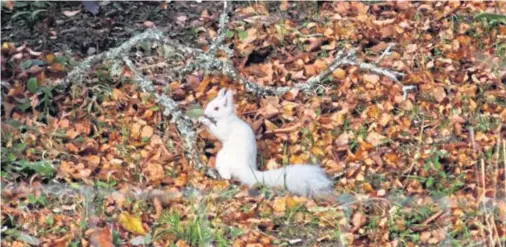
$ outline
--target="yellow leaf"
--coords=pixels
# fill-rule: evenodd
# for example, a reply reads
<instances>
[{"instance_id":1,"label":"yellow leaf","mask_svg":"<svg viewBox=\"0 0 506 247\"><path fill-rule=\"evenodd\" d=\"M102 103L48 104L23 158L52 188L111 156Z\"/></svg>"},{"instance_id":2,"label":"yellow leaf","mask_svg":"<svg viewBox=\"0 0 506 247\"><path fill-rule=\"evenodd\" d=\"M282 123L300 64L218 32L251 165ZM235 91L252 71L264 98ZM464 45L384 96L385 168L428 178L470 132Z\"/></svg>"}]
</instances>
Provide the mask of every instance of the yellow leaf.
<instances>
[{"instance_id":1,"label":"yellow leaf","mask_svg":"<svg viewBox=\"0 0 506 247\"><path fill-rule=\"evenodd\" d=\"M273 204L273 208L275 212L280 212L278 213L285 212L287 205L286 201L286 197L278 197L274 200Z\"/></svg>"},{"instance_id":2,"label":"yellow leaf","mask_svg":"<svg viewBox=\"0 0 506 247\"><path fill-rule=\"evenodd\" d=\"M301 205L306 201L306 199L302 197L286 197L286 207L289 209L293 209L300 206Z\"/></svg>"},{"instance_id":3,"label":"yellow leaf","mask_svg":"<svg viewBox=\"0 0 506 247\"><path fill-rule=\"evenodd\" d=\"M346 71L340 68L339 68L335 70L332 74L335 79L340 80L344 79L346 76Z\"/></svg>"},{"instance_id":4,"label":"yellow leaf","mask_svg":"<svg viewBox=\"0 0 506 247\"><path fill-rule=\"evenodd\" d=\"M123 94L119 89L115 88L114 88L112 92L112 99L116 101L121 99L123 98Z\"/></svg>"},{"instance_id":5,"label":"yellow leaf","mask_svg":"<svg viewBox=\"0 0 506 247\"><path fill-rule=\"evenodd\" d=\"M311 148L311 152L313 155L320 156L324 156L325 154L323 150L319 147L314 146Z\"/></svg>"},{"instance_id":6,"label":"yellow leaf","mask_svg":"<svg viewBox=\"0 0 506 247\"><path fill-rule=\"evenodd\" d=\"M277 129L277 126L273 124L273 123L268 120L265 120L264 123L266 127L266 131L268 132L272 132L273 130Z\"/></svg>"},{"instance_id":7,"label":"yellow leaf","mask_svg":"<svg viewBox=\"0 0 506 247\"><path fill-rule=\"evenodd\" d=\"M119 225L120 223L121 227L130 232L133 233L141 235L146 235L146 232L143 227L141 219L138 217L133 216L127 212L124 212L119 215L118 219Z\"/></svg>"},{"instance_id":8,"label":"yellow leaf","mask_svg":"<svg viewBox=\"0 0 506 247\"><path fill-rule=\"evenodd\" d=\"M46 57L45 57L48 64L52 64L54 60L55 56L54 54L47 54Z\"/></svg>"}]
</instances>

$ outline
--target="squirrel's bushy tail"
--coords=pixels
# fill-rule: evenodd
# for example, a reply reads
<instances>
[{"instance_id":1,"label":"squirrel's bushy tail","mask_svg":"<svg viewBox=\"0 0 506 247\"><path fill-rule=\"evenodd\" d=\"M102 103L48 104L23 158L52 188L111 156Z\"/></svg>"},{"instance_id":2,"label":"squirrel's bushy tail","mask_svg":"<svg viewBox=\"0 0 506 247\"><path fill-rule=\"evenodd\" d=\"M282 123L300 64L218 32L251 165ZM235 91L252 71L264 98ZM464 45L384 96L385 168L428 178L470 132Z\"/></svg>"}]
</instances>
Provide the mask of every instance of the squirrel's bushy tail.
<instances>
[{"instance_id":1,"label":"squirrel's bushy tail","mask_svg":"<svg viewBox=\"0 0 506 247\"><path fill-rule=\"evenodd\" d=\"M250 169L243 170L238 176L240 181L251 186L257 183L261 183L269 187L282 187L295 194L308 197L318 197L332 194L333 182L327 178L322 168L315 165L290 165L282 168L265 171L261 171Z\"/></svg>"}]
</instances>

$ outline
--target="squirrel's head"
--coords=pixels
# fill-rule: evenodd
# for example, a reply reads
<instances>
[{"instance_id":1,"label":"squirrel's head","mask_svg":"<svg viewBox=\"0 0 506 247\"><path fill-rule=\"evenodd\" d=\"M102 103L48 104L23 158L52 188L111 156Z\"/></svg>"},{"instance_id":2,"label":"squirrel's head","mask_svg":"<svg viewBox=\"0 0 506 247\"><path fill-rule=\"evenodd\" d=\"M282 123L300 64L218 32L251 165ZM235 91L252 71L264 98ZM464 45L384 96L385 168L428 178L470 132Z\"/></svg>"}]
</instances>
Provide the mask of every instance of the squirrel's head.
<instances>
[{"instance_id":1,"label":"squirrel's head","mask_svg":"<svg viewBox=\"0 0 506 247\"><path fill-rule=\"evenodd\" d=\"M224 88L219 91L219 92L216 98L209 102L203 114L207 117L215 120L216 121L230 116L234 114L234 105L232 91Z\"/></svg>"}]
</instances>

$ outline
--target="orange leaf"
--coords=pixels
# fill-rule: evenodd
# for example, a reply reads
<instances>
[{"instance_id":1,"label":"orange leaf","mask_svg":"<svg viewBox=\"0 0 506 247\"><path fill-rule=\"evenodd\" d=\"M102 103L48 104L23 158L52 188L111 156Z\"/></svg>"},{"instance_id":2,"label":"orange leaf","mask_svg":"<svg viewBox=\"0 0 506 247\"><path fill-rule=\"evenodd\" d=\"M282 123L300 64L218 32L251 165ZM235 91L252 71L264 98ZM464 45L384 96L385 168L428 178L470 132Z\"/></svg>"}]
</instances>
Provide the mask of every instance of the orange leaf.
<instances>
[{"instance_id":1,"label":"orange leaf","mask_svg":"<svg viewBox=\"0 0 506 247\"><path fill-rule=\"evenodd\" d=\"M186 185L188 181L188 175L186 173L182 173L184 174L181 174L178 178L174 179L174 184L177 186L181 186L181 187Z\"/></svg>"},{"instance_id":2,"label":"orange leaf","mask_svg":"<svg viewBox=\"0 0 506 247\"><path fill-rule=\"evenodd\" d=\"M63 67L64 68L62 64L60 63L55 63L48 67L48 68L51 72L55 73L63 71Z\"/></svg>"},{"instance_id":3,"label":"orange leaf","mask_svg":"<svg viewBox=\"0 0 506 247\"><path fill-rule=\"evenodd\" d=\"M90 164L94 166L95 167L99 165L100 163L100 157L96 155L88 155L86 158L86 159L89 163Z\"/></svg>"},{"instance_id":4,"label":"orange leaf","mask_svg":"<svg viewBox=\"0 0 506 247\"><path fill-rule=\"evenodd\" d=\"M207 75L205 75L205 77L203 79L200 83L197 89L198 94L199 93L203 93L204 92L211 81L211 77Z\"/></svg>"},{"instance_id":5,"label":"orange leaf","mask_svg":"<svg viewBox=\"0 0 506 247\"><path fill-rule=\"evenodd\" d=\"M100 228L93 230L90 237L89 238L91 246L100 247L114 247L114 245L112 242L112 235L110 229L107 227L103 228Z\"/></svg>"}]
</instances>

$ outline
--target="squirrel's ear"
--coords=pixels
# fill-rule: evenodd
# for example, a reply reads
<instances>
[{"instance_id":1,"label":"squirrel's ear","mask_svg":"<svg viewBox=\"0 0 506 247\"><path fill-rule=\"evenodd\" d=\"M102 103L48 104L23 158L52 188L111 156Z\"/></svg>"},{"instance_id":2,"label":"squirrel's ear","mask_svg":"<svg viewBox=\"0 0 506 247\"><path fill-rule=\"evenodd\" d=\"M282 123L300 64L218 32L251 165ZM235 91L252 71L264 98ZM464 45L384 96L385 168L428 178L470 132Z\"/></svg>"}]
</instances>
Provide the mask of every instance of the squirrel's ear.
<instances>
[{"instance_id":1,"label":"squirrel's ear","mask_svg":"<svg viewBox=\"0 0 506 247\"><path fill-rule=\"evenodd\" d=\"M217 97L215 98L221 98L225 95L226 91L226 88L222 88L218 93Z\"/></svg>"},{"instance_id":2,"label":"squirrel's ear","mask_svg":"<svg viewBox=\"0 0 506 247\"><path fill-rule=\"evenodd\" d=\"M228 106L228 104L232 105L233 103L233 95L231 90L228 90L225 95L225 102L224 106Z\"/></svg>"}]
</instances>

